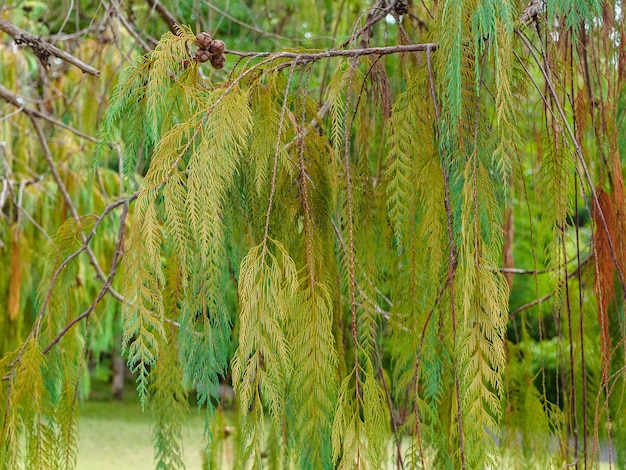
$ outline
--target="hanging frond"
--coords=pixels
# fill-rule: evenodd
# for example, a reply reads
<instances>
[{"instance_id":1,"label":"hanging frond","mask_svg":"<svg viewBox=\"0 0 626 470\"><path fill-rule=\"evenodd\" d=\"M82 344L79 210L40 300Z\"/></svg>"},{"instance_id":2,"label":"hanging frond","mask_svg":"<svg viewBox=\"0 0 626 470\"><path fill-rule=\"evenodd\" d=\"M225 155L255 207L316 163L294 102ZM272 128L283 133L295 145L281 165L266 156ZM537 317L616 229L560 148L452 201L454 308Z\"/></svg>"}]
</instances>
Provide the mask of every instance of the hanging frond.
<instances>
[{"instance_id":1,"label":"hanging frond","mask_svg":"<svg viewBox=\"0 0 626 470\"><path fill-rule=\"evenodd\" d=\"M162 288L164 281L160 258L161 230L156 218L156 210L152 203L147 209L143 220L134 217L130 222L139 226L132 226L128 244L128 250L123 260L124 264L125 276L128 281L123 308L124 325L123 344L127 354L130 371L137 374L138 391L143 408L147 400L148 386L148 378L150 370L156 363L159 341L164 338Z\"/></svg>"},{"instance_id":2,"label":"hanging frond","mask_svg":"<svg viewBox=\"0 0 626 470\"><path fill-rule=\"evenodd\" d=\"M235 391L239 397L243 423L244 449L247 460L251 458L255 468L261 468L261 456L264 444L264 417L263 406L266 402L275 427L279 428L285 412L285 403L283 395L287 379L291 374L292 362L283 326L289 311L293 308L298 284L296 267L283 246L280 242L269 238L267 242L252 248L242 261L240 267L239 289L241 304L239 344L232 363L233 384Z\"/></svg>"},{"instance_id":3,"label":"hanging frond","mask_svg":"<svg viewBox=\"0 0 626 470\"><path fill-rule=\"evenodd\" d=\"M497 466L497 450L495 439L499 434L499 421L501 413L501 398L503 394L503 375L506 364L504 337L507 319L507 285L501 273L496 270L501 240L499 221L495 214L497 206L490 177L476 155L467 164L465 175L463 226L464 240L460 254L459 283L463 318L459 334L458 357L461 374L462 407L464 416L464 433L467 445L467 462L470 468L481 468Z\"/></svg>"},{"instance_id":4,"label":"hanging frond","mask_svg":"<svg viewBox=\"0 0 626 470\"><path fill-rule=\"evenodd\" d=\"M152 438L155 450L155 468L159 470L184 469L182 441L184 428L188 414L188 395L183 382L180 361L173 331L173 326L167 329L166 340L160 339L159 346L159 357L150 373L150 394L149 403L154 419Z\"/></svg>"},{"instance_id":5,"label":"hanging frond","mask_svg":"<svg viewBox=\"0 0 626 470\"><path fill-rule=\"evenodd\" d=\"M290 385L296 417L294 432L297 437L297 444L302 451L299 457L300 468L311 469L326 469L331 465L332 450L330 437L337 391L336 377L337 361L332 332L332 301L328 290L322 283L316 283L312 286L308 286L310 279L301 280L300 290L294 305L296 309L290 320L294 331L292 345L293 378Z\"/></svg>"},{"instance_id":6,"label":"hanging frond","mask_svg":"<svg viewBox=\"0 0 626 470\"><path fill-rule=\"evenodd\" d=\"M380 467L384 454L384 445L388 435L387 417L385 411L384 395L380 387L370 372L363 372L361 385L363 392L363 397L355 396L355 388L351 382L356 378L353 374L346 377L343 381L339 391L339 396L332 431L333 461L337 469L376 469ZM370 363L365 367L371 367Z\"/></svg>"}]
</instances>

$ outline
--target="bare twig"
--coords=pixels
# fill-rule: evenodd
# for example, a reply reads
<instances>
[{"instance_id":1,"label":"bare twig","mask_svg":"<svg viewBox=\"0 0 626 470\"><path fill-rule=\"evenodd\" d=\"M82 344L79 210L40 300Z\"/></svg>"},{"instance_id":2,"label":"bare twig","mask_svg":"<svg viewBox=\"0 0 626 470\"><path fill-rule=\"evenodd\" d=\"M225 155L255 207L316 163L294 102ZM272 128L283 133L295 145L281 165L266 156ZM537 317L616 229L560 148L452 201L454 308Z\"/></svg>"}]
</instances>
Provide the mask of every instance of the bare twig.
<instances>
[{"instance_id":1,"label":"bare twig","mask_svg":"<svg viewBox=\"0 0 626 470\"><path fill-rule=\"evenodd\" d=\"M81 247L74 252L67 256L54 273L50 281L50 286L46 297L43 302L38 315L38 319L41 318L47 307L51 294L53 288L59 275L71 261L83 252L89 249L89 243L96 233L99 226L108 214L121 205L129 203L137 197L137 193L134 193L130 198L119 200L106 207L95 222L90 232L83 239ZM107 290L111 290L110 283L107 284L108 279L105 279L105 286ZM119 300L123 300L123 297L118 293Z\"/></svg>"},{"instance_id":2,"label":"bare twig","mask_svg":"<svg viewBox=\"0 0 626 470\"><path fill-rule=\"evenodd\" d=\"M394 46L351 49L330 50L314 53L302 53L286 51L276 53L268 52L246 52L226 50L225 53L242 57L271 57L274 59L290 58L297 59L300 64L317 61L323 59L337 57L358 57L366 55L386 55L398 53L403 53L419 51L433 51L437 49L438 43L419 43L421 44L398 45Z\"/></svg>"},{"instance_id":3,"label":"bare twig","mask_svg":"<svg viewBox=\"0 0 626 470\"><path fill-rule=\"evenodd\" d=\"M81 69L82 71L91 75L98 76L100 71L86 64L79 59L36 36L16 26L0 17L0 29L13 38L17 44L26 44L32 48L35 54L43 63L47 65L47 60L51 54Z\"/></svg>"},{"instance_id":4,"label":"bare twig","mask_svg":"<svg viewBox=\"0 0 626 470\"><path fill-rule=\"evenodd\" d=\"M106 281L100 291L98 295L87 310L70 321L43 350L44 355L48 353L69 331L73 326L90 315L108 291L114 278L119 263L119 259L122 253L122 245L124 237L125 225L125 220L128 213L129 203L129 199L121 201L124 205L123 211L120 217L120 223L117 240L114 253L112 258L110 271Z\"/></svg>"},{"instance_id":5,"label":"bare twig","mask_svg":"<svg viewBox=\"0 0 626 470\"><path fill-rule=\"evenodd\" d=\"M149 52L153 49L141 36L135 29L134 25L132 23L127 17L124 11L121 10L120 6L118 1L113 0L110 4L104 0L103 3L108 11L112 13L113 17L117 18L124 27L128 32L135 40L141 47L145 54Z\"/></svg>"},{"instance_id":6,"label":"bare twig","mask_svg":"<svg viewBox=\"0 0 626 470\"><path fill-rule=\"evenodd\" d=\"M176 29L175 27L179 22L173 14L158 0L147 0L148 3L153 10L155 10L168 26L172 32L176 33Z\"/></svg>"},{"instance_id":7,"label":"bare twig","mask_svg":"<svg viewBox=\"0 0 626 470\"><path fill-rule=\"evenodd\" d=\"M514 311L509 314L509 320L513 319L517 314L523 311L533 307L544 302L548 300L557 293L554 291L546 295L533 301L523 305L519 307ZM567 273L566 279L569 279L577 275L580 271L589 261L591 256L589 256L582 261L577 268L571 272Z\"/></svg>"},{"instance_id":8,"label":"bare twig","mask_svg":"<svg viewBox=\"0 0 626 470\"><path fill-rule=\"evenodd\" d=\"M26 187L32 185L38 185L43 180L43 176L38 175L28 180L17 180L11 177L12 173L4 154L4 145L0 142L0 158L5 176L0 178L2 185L0 192L0 216L4 215L1 212L10 194L13 199L13 203L18 210L18 223L19 221L19 215L24 215L43 235L46 239L51 240L51 238L47 231L43 228L23 206L22 201L23 194ZM17 195L12 187L18 186ZM5 247L0 239L0 248Z\"/></svg>"}]
</instances>

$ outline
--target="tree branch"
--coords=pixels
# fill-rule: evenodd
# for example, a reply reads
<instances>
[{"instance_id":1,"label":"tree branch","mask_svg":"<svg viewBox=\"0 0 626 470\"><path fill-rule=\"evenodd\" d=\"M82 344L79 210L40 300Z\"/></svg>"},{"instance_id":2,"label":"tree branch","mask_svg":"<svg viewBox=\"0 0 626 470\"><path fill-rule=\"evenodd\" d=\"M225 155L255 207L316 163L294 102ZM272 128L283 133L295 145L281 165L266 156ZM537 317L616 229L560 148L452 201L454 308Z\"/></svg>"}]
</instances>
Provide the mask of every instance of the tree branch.
<instances>
[{"instance_id":1,"label":"tree branch","mask_svg":"<svg viewBox=\"0 0 626 470\"><path fill-rule=\"evenodd\" d=\"M126 198L116 201L108 205L98 217L89 233L86 235L82 232L83 238L81 247L67 256L61 264L56 269L51 278L50 285L45 298L37 315L34 326L29 335L29 338L36 333L52 293L56 281L61 273L70 262L85 251L91 251L88 244L95 235L99 226L107 215L119 206L124 205L124 212L123 216L125 219L128 208L128 205L138 197L138 191ZM117 299L123 302L124 298L112 288L111 283L112 277L110 272L109 276L105 279L103 287L101 291L110 292ZM24 341L16 357L6 368L13 369L17 363L21 360L25 347L28 341ZM99 294L97 299L88 310L88 314L83 313L78 317L84 318L82 315L88 316L102 298ZM115 253L119 255L118 250L121 246L119 239L118 240ZM72 325L63 330L66 332L77 322L73 321ZM10 380L10 375L2 377L2 380ZM119 230L123 235L123 227ZM112 273L115 274L112 263Z\"/></svg>"},{"instance_id":2,"label":"tree branch","mask_svg":"<svg viewBox=\"0 0 626 470\"><path fill-rule=\"evenodd\" d=\"M519 307L514 311L509 314L509 320L511 320L519 313L542 303L548 300L555 295L556 291L554 291L540 298L534 300ZM567 273L566 278L567 280L577 275L580 271L590 260L591 256L589 256L581 261L580 265L575 268L572 272Z\"/></svg>"},{"instance_id":3,"label":"tree branch","mask_svg":"<svg viewBox=\"0 0 626 470\"><path fill-rule=\"evenodd\" d=\"M100 71L86 64L79 59L49 43L18 27L0 17L0 29L6 33L14 39L16 44L26 44L32 48L36 56L47 66L49 56L53 55L79 68L85 73L96 76L99 76Z\"/></svg>"},{"instance_id":4,"label":"tree branch","mask_svg":"<svg viewBox=\"0 0 626 470\"><path fill-rule=\"evenodd\" d=\"M122 201L124 205L122 214L120 218L120 224L117 241L111 263L111 267L107 279L96 298L87 310L70 321L42 351L45 356L63 337L76 324L89 316L104 297L108 291L115 276L116 271L119 264L119 259L122 253L122 243L124 238L125 224L125 220L128 213L129 205L129 199Z\"/></svg>"},{"instance_id":5,"label":"tree branch","mask_svg":"<svg viewBox=\"0 0 626 470\"><path fill-rule=\"evenodd\" d=\"M172 32L176 33L175 25L179 22L173 14L167 10L163 4L158 0L147 0L147 2L151 8L151 9L155 10L168 26Z\"/></svg>"},{"instance_id":6,"label":"tree branch","mask_svg":"<svg viewBox=\"0 0 626 470\"><path fill-rule=\"evenodd\" d=\"M29 115L37 134L44 153L44 157L50 168L52 175L63 198L73 217L78 220L80 217L63 181L60 176L49 148L48 143L39 122L35 119L33 115ZM102 282L106 282L106 278L93 251L89 246L85 234L81 233L82 239L90 261L96 272L97 276ZM115 298L121 301L124 297L109 286L109 290Z\"/></svg>"},{"instance_id":7,"label":"tree branch","mask_svg":"<svg viewBox=\"0 0 626 470\"><path fill-rule=\"evenodd\" d=\"M242 57L270 57L274 59L290 58L297 59L299 64L308 62L312 62L327 58L338 57L357 57L365 55L386 55L398 53L421 51L433 51L437 49L438 43L422 43L420 44L399 45L393 46L352 49L329 50L317 53L301 53L285 51L276 53L268 52L245 52L226 50L225 53Z\"/></svg>"}]
</instances>

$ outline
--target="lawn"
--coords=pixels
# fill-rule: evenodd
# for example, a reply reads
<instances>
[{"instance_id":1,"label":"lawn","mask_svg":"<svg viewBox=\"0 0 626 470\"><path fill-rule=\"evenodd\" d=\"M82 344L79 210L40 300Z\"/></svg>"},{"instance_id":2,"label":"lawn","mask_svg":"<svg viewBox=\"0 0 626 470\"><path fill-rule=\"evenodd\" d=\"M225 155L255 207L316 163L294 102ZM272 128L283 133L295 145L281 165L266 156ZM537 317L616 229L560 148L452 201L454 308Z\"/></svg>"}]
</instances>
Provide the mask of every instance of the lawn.
<instances>
[{"instance_id":1,"label":"lawn","mask_svg":"<svg viewBox=\"0 0 626 470\"><path fill-rule=\"evenodd\" d=\"M152 431L149 412L143 413L134 390L128 390L125 395L126 400L122 402L102 398L84 402L81 406L79 421L79 441L78 470L150 470L154 468L153 453L151 442ZM187 429L184 435L184 460L188 470L202 469L204 416L193 408Z\"/></svg>"},{"instance_id":2,"label":"lawn","mask_svg":"<svg viewBox=\"0 0 626 470\"><path fill-rule=\"evenodd\" d=\"M99 391L92 392L93 399L81 403L79 421L79 441L78 470L152 470L154 466L151 436L150 416L148 412L142 413L136 393L132 388L125 391L125 401L121 402L110 399L110 393ZM192 406L187 429L184 435L184 461L188 470L200 470L202 465L204 418L204 414L198 411ZM599 466L599 470L607 470L615 467L604 462ZM515 464L503 464L501 468L516 468Z\"/></svg>"}]
</instances>

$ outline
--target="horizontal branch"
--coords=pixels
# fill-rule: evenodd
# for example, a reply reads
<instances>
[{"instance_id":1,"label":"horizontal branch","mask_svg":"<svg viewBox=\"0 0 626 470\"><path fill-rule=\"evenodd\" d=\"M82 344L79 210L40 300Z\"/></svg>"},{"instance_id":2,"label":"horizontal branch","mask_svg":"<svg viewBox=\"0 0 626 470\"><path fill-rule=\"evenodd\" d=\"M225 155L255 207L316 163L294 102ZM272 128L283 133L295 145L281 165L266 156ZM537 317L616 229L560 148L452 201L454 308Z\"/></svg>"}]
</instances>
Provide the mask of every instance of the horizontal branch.
<instances>
[{"instance_id":1,"label":"horizontal branch","mask_svg":"<svg viewBox=\"0 0 626 470\"><path fill-rule=\"evenodd\" d=\"M270 52L243 52L226 50L225 53L242 57L270 57L274 59L290 58L295 59L299 62L311 62L327 58L338 57L357 57L367 55L386 55L398 53L404 53L420 51L432 51L437 49L437 43L423 43L421 44L398 45L394 46L351 49L329 50L316 53L298 52L285 51L276 53Z\"/></svg>"},{"instance_id":2,"label":"horizontal branch","mask_svg":"<svg viewBox=\"0 0 626 470\"><path fill-rule=\"evenodd\" d=\"M556 293L556 291L553 291L540 298L534 300L519 307L515 310L509 314L509 320L511 320L519 313L542 303L548 300L553 297ZM589 262L591 256L587 256L573 271L567 273L566 279L570 279L579 273L582 268Z\"/></svg>"},{"instance_id":3,"label":"horizontal branch","mask_svg":"<svg viewBox=\"0 0 626 470\"><path fill-rule=\"evenodd\" d=\"M6 33L14 39L16 44L26 44L32 48L35 54L43 63L47 64L47 60L50 55L55 56L79 68L84 72L96 76L100 75L98 70L86 64L79 59L36 36L16 26L0 17L0 29Z\"/></svg>"}]
</instances>

